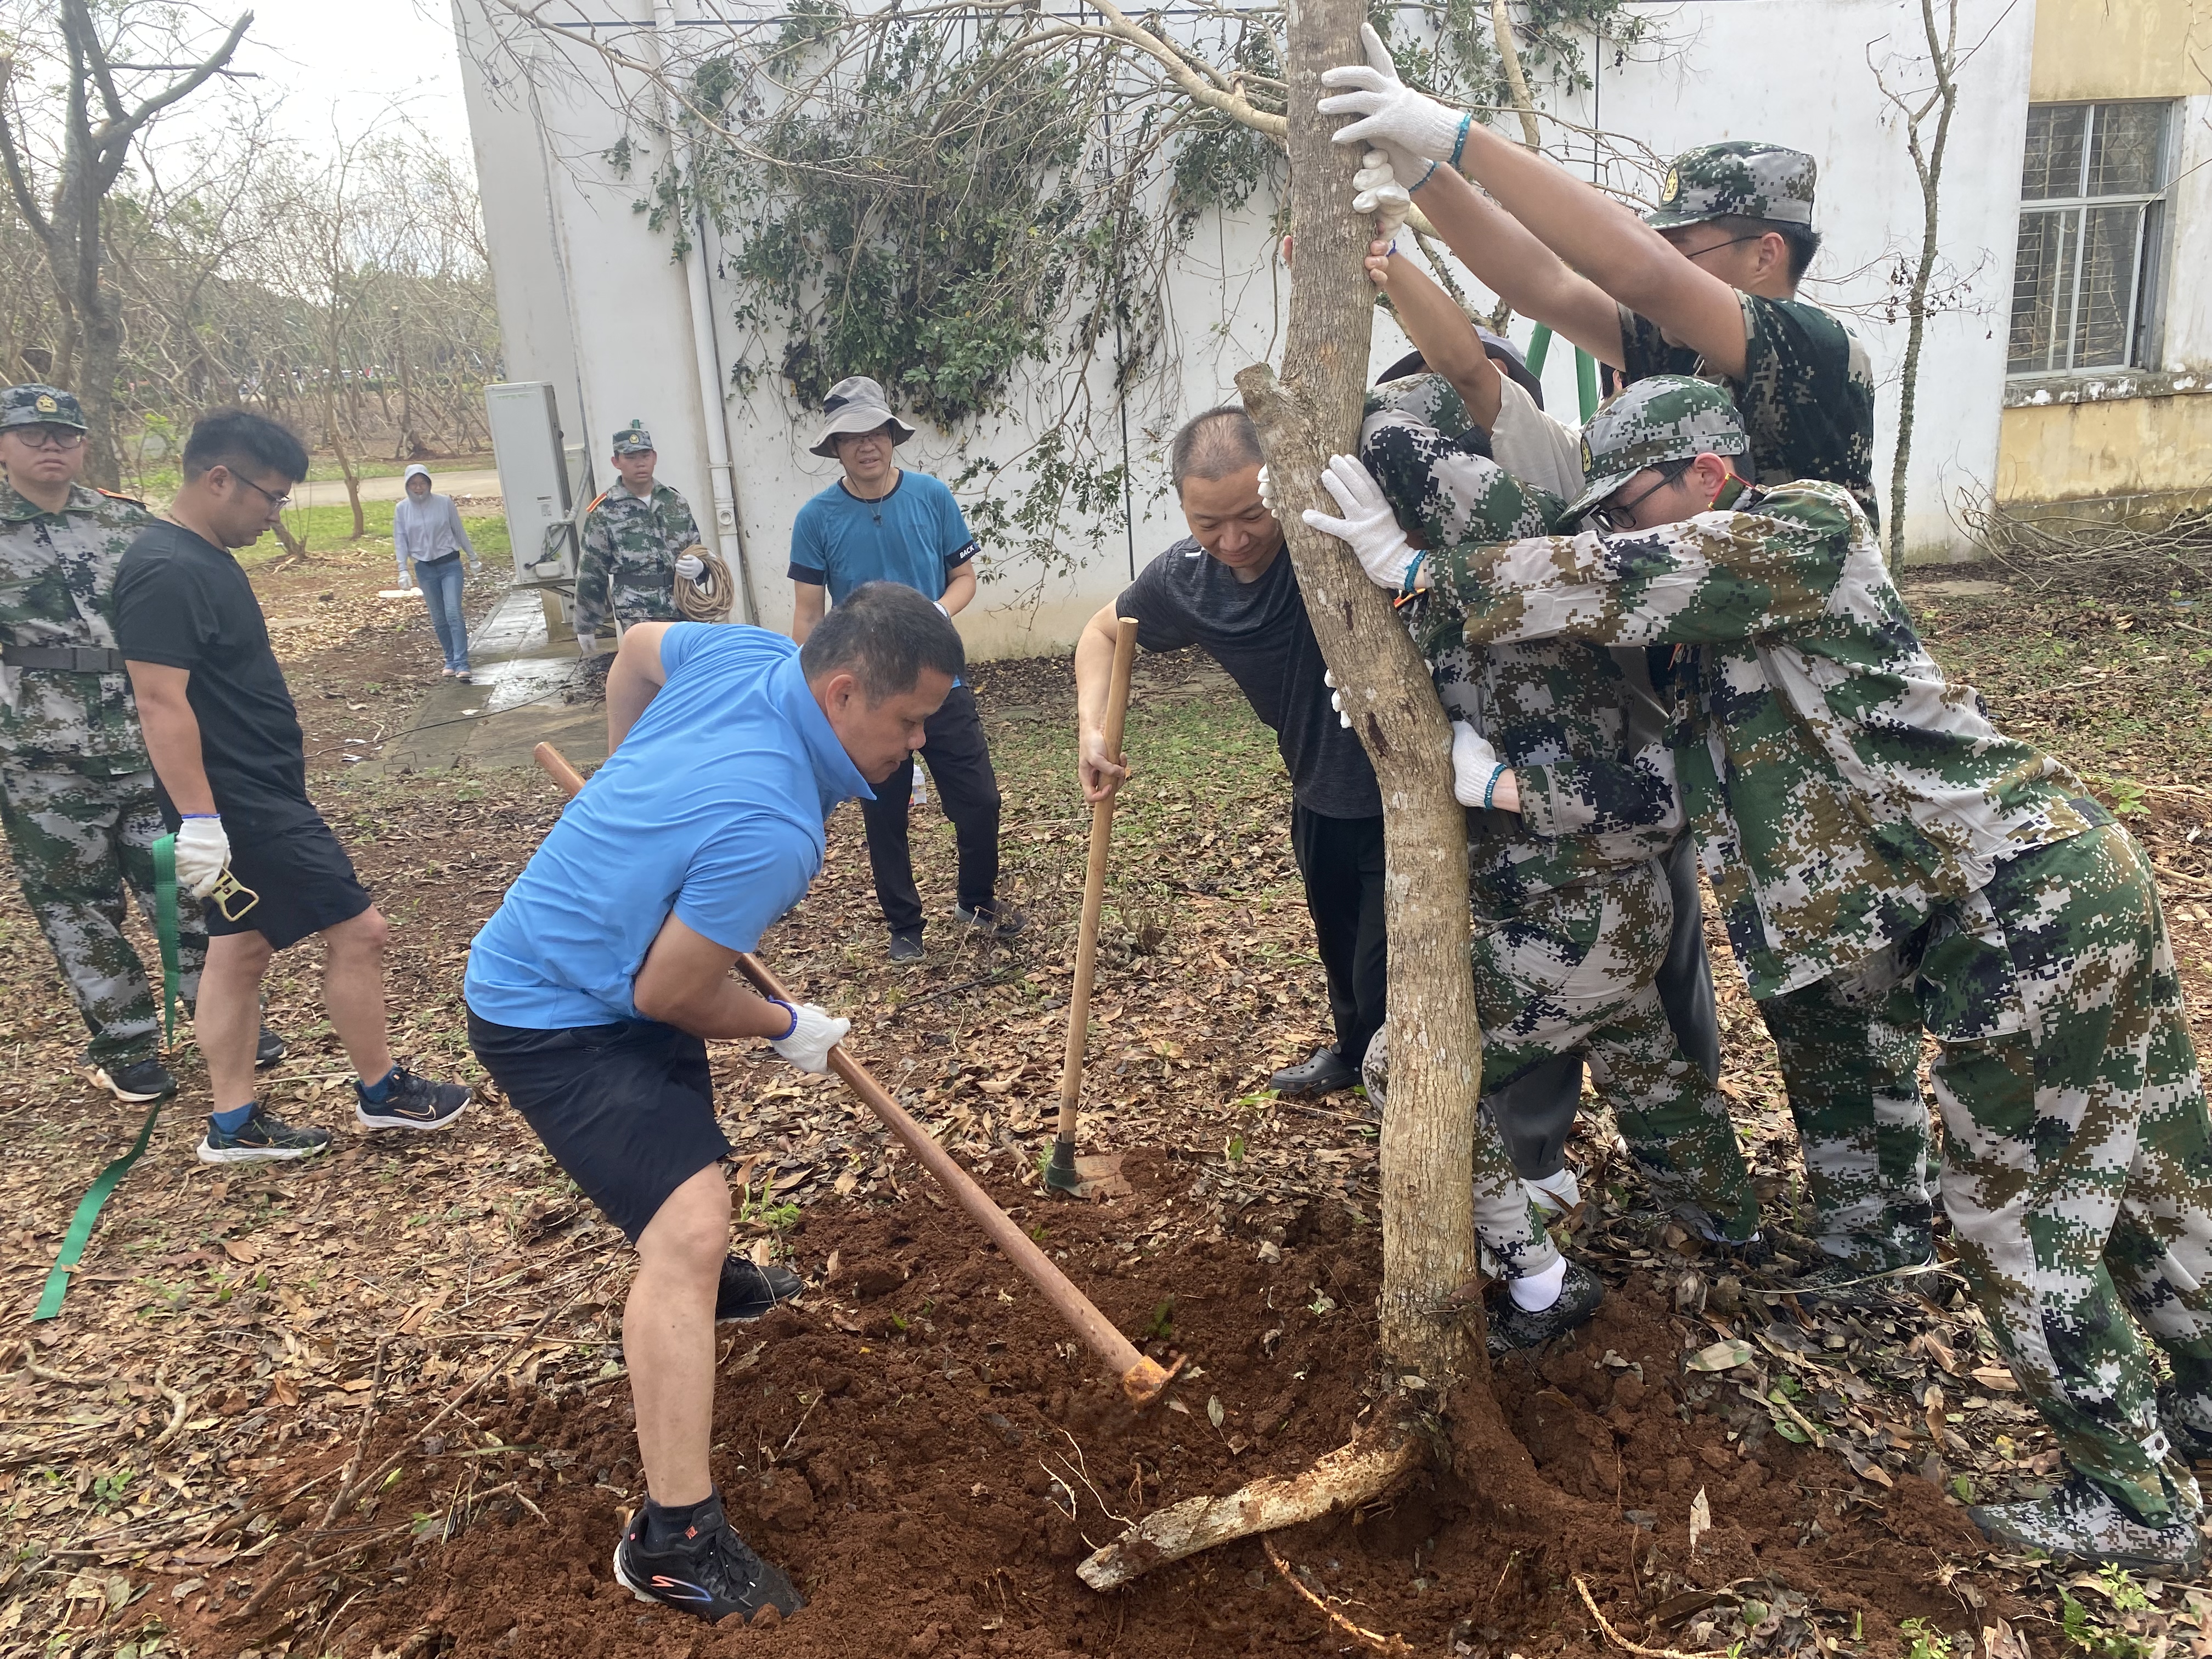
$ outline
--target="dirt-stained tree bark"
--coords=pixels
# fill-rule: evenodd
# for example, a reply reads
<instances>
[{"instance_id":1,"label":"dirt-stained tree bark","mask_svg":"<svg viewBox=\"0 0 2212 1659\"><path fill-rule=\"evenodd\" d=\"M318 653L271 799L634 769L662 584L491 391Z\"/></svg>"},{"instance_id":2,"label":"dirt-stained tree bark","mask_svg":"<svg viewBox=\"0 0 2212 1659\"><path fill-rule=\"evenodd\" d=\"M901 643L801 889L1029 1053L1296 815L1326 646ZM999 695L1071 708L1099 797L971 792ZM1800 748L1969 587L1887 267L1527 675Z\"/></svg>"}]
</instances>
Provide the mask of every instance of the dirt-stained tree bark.
<instances>
[{"instance_id":1,"label":"dirt-stained tree bark","mask_svg":"<svg viewBox=\"0 0 2212 1659\"><path fill-rule=\"evenodd\" d=\"M1317 639L1380 782L1386 825L1386 916L1389 957L1390 1096L1380 1146L1384 1270L1380 1338L1386 1362L1437 1387L1487 1374L1487 1362L1454 1295L1478 1270L1469 1180L1482 1048L1471 972L1465 814L1452 797L1449 727L1422 661L1383 591L1370 581L1344 544L1306 527L1299 515L1310 505L1335 512L1317 483L1328 455L1355 451L1370 351L1373 299L1360 262L1373 226L1349 209L1357 151L1331 143L1332 121L1316 112L1322 69L1361 60L1362 0L1301 0L1289 10L1289 147L1296 254L1281 378L1263 364L1237 377L1267 456L1273 498Z\"/></svg>"}]
</instances>

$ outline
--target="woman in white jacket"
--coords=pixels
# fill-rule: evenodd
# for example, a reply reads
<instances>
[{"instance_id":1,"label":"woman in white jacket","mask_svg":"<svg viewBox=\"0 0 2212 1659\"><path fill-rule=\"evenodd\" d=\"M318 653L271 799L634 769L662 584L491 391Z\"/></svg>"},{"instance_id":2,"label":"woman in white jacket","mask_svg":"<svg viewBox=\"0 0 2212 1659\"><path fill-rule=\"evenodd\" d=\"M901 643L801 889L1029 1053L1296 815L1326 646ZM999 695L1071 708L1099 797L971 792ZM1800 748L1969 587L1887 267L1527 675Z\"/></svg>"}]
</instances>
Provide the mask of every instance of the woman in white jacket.
<instances>
[{"instance_id":1,"label":"woman in white jacket","mask_svg":"<svg viewBox=\"0 0 2212 1659\"><path fill-rule=\"evenodd\" d=\"M451 497L433 493L428 469L419 465L408 467L404 478L405 496L394 506L393 541L402 586L420 585L444 659L444 675L466 682L471 679L467 630L463 611L461 556L465 552L471 572L483 567L463 526L457 507ZM409 581L409 562L412 561L415 581Z\"/></svg>"}]
</instances>

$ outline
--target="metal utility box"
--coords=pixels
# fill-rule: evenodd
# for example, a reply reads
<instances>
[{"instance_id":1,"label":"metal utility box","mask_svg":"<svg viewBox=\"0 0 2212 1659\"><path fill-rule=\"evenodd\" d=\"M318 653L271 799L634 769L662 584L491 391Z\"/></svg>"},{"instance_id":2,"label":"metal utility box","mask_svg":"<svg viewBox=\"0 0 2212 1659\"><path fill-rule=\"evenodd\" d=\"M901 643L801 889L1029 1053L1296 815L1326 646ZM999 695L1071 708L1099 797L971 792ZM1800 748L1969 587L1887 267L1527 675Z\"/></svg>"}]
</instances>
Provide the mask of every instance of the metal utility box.
<instances>
[{"instance_id":1,"label":"metal utility box","mask_svg":"<svg viewBox=\"0 0 2212 1659\"><path fill-rule=\"evenodd\" d=\"M509 532L516 586L538 587L544 599L549 639L573 638L574 586L577 570L579 507L589 498L589 463L580 447L565 444L559 420L555 386L544 381L494 384L484 388L486 410Z\"/></svg>"}]
</instances>

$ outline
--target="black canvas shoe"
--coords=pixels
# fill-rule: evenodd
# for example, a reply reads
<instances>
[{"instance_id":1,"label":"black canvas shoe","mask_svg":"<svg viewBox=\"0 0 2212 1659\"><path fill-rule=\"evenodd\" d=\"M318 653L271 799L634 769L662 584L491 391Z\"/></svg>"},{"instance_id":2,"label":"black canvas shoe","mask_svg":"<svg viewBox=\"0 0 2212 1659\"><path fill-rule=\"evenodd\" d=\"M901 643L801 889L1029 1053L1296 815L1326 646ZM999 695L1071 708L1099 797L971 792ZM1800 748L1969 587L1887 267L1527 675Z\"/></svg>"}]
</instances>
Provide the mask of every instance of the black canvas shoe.
<instances>
[{"instance_id":1,"label":"black canvas shoe","mask_svg":"<svg viewBox=\"0 0 2212 1659\"><path fill-rule=\"evenodd\" d=\"M1603 1283L1579 1263L1569 1259L1558 1298L1547 1308L1533 1312L1522 1310L1506 1291L1496 1296L1488 1307L1487 1352L1493 1359L1517 1349L1532 1347L1579 1327L1592 1316L1604 1297Z\"/></svg>"},{"instance_id":2,"label":"black canvas shoe","mask_svg":"<svg viewBox=\"0 0 2212 1659\"><path fill-rule=\"evenodd\" d=\"M890 937L888 951L888 959L895 964L910 964L925 959L926 952L921 933L896 933Z\"/></svg>"},{"instance_id":3,"label":"black canvas shoe","mask_svg":"<svg viewBox=\"0 0 2212 1659\"><path fill-rule=\"evenodd\" d=\"M2146 1522L2094 1483L2077 1474L2043 1498L1968 1508L1968 1517L1996 1547L2018 1554L2039 1553L2057 1560L2178 1577L2191 1574L2204 1558L2204 1540L2197 1525L2200 1510L2177 1506L2165 1521Z\"/></svg>"},{"instance_id":4,"label":"black canvas shoe","mask_svg":"<svg viewBox=\"0 0 2212 1659\"><path fill-rule=\"evenodd\" d=\"M96 1068L91 1073L92 1080L114 1095L121 1102L141 1104L169 1097L178 1090L178 1081L158 1058L150 1058L125 1065Z\"/></svg>"},{"instance_id":5,"label":"black canvas shoe","mask_svg":"<svg viewBox=\"0 0 2212 1659\"><path fill-rule=\"evenodd\" d=\"M756 1320L770 1311L777 1304L795 1298L804 1287L799 1275L779 1265L759 1267L748 1259L732 1255L726 1256L721 1268L715 1309L716 1323Z\"/></svg>"},{"instance_id":6,"label":"black canvas shoe","mask_svg":"<svg viewBox=\"0 0 2212 1659\"><path fill-rule=\"evenodd\" d=\"M1026 915L1016 907L995 900L988 905L972 908L956 903L955 913L957 919L975 930L999 938L1007 938L1019 933L1026 926Z\"/></svg>"},{"instance_id":7,"label":"black canvas shoe","mask_svg":"<svg viewBox=\"0 0 2212 1659\"><path fill-rule=\"evenodd\" d=\"M289 1052L287 1041L264 1024L260 1028L257 1041L254 1060L255 1069L267 1069L281 1062Z\"/></svg>"},{"instance_id":8,"label":"black canvas shoe","mask_svg":"<svg viewBox=\"0 0 2212 1659\"><path fill-rule=\"evenodd\" d=\"M461 1114L470 1100L470 1090L457 1084L436 1084L416 1076L403 1067L395 1067L386 1098L380 1102L369 1102L361 1082L356 1080L356 1121L364 1129L401 1128L428 1132L449 1127Z\"/></svg>"},{"instance_id":9,"label":"black canvas shoe","mask_svg":"<svg viewBox=\"0 0 2212 1659\"><path fill-rule=\"evenodd\" d=\"M728 1524L718 1495L709 1500L698 1522L667 1548L649 1552L646 1547L647 1511L641 1507L632 1519L615 1552L613 1565L617 1579L640 1601L664 1603L714 1623L734 1613L749 1620L761 1607L773 1606L786 1617L806 1605L782 1571L760 1559Z\"/></svg>"},{"instance_id":10,"label":"black canvas shoe","mask_svg":"<svg viewBox=\"0 0 2212 1659\"><path fill-rule=\"evenodd\" d=\"M1323 1047L1303 1063L1282 1069L1271 1076L1266 1086L1285 1097L1293 1097L1325 1095L1348 1088L1360 1081L1360 1073L1345 1061L1334 1048Z\"/></svg>"},{"instance_id":11,"label":"black canvas shoe","mask_svg":"<svg viewBox=\"0 0 2212 1659\"><path fill-rule=\"evenodd\" d=\"M234 1131L223 1132L210 1118L206 1135L196 1151L199 1161L213 1164L292 1160L325 1152L332 1140L330 1132L317 1128L296 1128L280 1121L257 1102L248 1120Z\"/></svg>"}]
</instances>

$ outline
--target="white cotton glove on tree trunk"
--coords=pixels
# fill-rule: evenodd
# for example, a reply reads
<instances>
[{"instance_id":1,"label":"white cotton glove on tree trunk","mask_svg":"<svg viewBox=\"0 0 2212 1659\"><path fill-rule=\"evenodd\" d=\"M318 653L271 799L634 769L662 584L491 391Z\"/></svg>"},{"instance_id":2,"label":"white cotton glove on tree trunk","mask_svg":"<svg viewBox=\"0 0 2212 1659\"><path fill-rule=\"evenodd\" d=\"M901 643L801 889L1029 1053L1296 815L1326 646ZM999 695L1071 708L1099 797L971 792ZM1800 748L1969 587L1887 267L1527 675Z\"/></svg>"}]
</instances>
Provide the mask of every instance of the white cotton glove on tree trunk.
<instances>
[{"instance_id":1,"label":"white cotton glove on tree trunk","mask_svg":"<svg viewBox=\"0 0 2212 1659\"><path fill-rule=\"evenodd\" d=\"M1311 528L1346 542L1373 582L1395 591L1401 588L1416 555L1376 482L1354 455L1332 456L1320 482L1346 516L1335 519L1312 508L1303 513L1304 521Z\"/></svg>"},{"instance_id":2,"label":"white cotton glove on tree trunk","mask_svg":"<svg viewBox=\"0 0 2212 1659\"><path fill-rule=\"evenodd\" d=\"M206 897L218 882L230 859L230 844L219 815L184 817L175 839L174 857L178 883L196 898Z\"/></svg>"},{"instance_id":3,"label":"white cotton glove on tree trunk","mask_svg":"<svg viewBox=\"0 0 2212 1659\"><path fill-rule=\"evenodd\" d=\"M771 1046L780 1056L805 1073L822 1074L830 1071L829 1051L849 1032L850 1020L831 1016L817 1004L781 1005L790 1008L795 1020L793 1030L782 1038L771 1040Z\"/></svg>"},{"instance_id":4,"label":"white cotton glove on tree trunk","mask_svg":"<svg viewBox=\"0 0 2212 1659\"><path fill-rule=\"evenodd\" d=\"M1499 804L1495 798L1494 781L1506 770L1498 762L1494 746L1468 722L1455 720L1451 726L1455 799L1463 806L1476 808Z\"/></svg>"},{"instance_id":5,"label":"white cotton glove on tree trunk","mask_svg":"<svg viewBox=\"0 0 2212 1659\"><path fill-rule=\"evenodd\" d=\"M1361 167L1354 174L1353 212L1375 216L1376 240L1387 241L1394 240L1411 211L1409 187L1400 178L1387 151L1371 148L1364 152Z\"/></svg>"},{"instance_id":6,"label":"white cotton glove on tree trunk","mask_svg":"<svg viewBox=\"0 0 2212 1659\"><path fill-rule=\"evenodd\" d=\"M1368 58L1365 64L1334 67L1322 72L1321 83L1336 93L1320 100L1316 108L1324 116L1351 115L1362 118L1332 135L1337 143L1390 147L1433 161L1448 162L1459 144L1468 112L1451 107L1404 85L1391 55L1371 24L1362 23L1362 37Z\"/></svg>"}]
</instances>

